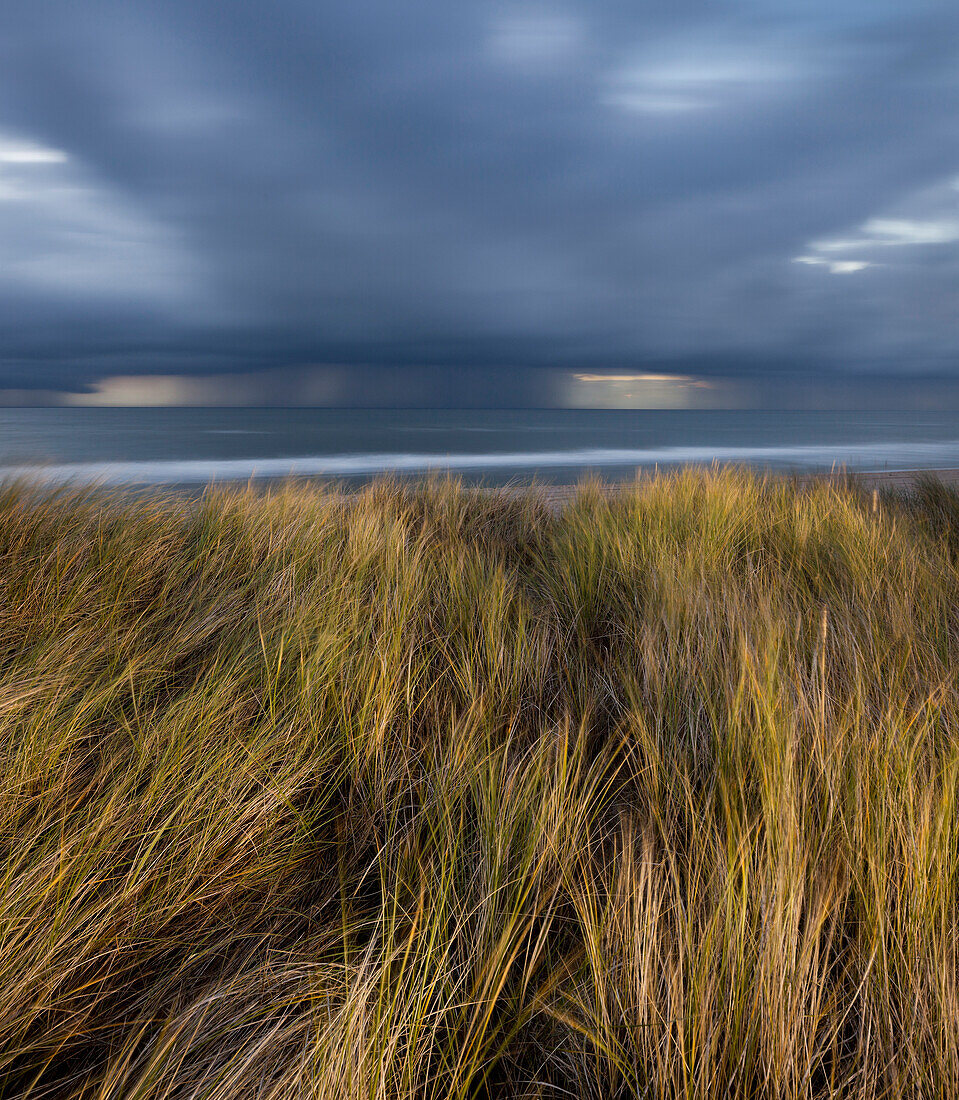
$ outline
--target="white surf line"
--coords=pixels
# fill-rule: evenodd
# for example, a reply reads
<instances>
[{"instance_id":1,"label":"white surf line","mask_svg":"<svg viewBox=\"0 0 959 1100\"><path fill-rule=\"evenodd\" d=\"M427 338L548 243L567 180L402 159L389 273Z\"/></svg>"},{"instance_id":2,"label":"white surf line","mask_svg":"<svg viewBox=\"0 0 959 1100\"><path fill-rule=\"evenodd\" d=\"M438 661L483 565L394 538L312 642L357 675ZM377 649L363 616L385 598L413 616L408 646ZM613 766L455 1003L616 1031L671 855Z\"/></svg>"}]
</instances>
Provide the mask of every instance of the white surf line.
<instances>
[{"instance_id":1,"label":"white surf line","mask_svg":"<svg viewBox=\"0 0 959 1100\"><path fill-rule=\"evenodd\" d=\"M758 464L776 463L804 467L828 468L831 464L901 462L949 460L959 464L959 440L928 443L879 443L746 447L724 446L670 446L654 448L596 448L560 451L432 454L426 453L375 453L257 458L39 464L0 467L0 480L23 479L46 484L95 484L108 485L206 482L306 476L359 476L393 472L410 473L623 466L677 465L708 462Z\"/></svg>"}]
</instances>

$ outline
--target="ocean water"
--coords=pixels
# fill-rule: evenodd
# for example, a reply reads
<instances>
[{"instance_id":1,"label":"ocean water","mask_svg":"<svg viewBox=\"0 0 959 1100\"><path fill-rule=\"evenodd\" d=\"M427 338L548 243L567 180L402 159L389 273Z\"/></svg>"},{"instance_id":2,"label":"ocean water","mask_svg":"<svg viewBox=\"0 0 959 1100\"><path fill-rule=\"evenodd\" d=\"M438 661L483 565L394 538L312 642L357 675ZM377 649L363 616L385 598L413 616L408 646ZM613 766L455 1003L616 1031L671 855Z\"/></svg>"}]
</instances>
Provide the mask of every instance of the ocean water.
<instances>
[{"instance_id":1,"label":"ocean water","mask_svg":"<svg viewBox=\"0 0 959 1100\"><path fill-rule=\"evenodd\" d=\"M500 483L534 477L543 482L573 482L592 470L607 478L632 477L637 468L732 462L766 469L808 471L844 467L853 470L894 470L959 466L959 413L600 410L396 410L131 408L0 409L0 478L27 476L51 483L100 483L108 485L196 485L215 480L308 476L354 481L389 472L410 476L450 472L470 482Z\"/></svg>"}]
</instances>

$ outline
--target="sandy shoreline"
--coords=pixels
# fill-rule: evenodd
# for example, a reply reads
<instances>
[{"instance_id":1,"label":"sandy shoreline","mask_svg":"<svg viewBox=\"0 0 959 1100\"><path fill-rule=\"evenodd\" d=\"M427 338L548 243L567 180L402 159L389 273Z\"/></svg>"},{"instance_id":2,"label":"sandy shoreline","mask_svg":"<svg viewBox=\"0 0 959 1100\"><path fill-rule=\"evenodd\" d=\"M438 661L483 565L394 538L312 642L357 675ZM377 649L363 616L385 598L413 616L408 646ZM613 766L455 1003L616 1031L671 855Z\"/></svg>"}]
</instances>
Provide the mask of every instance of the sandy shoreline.
<instances>
[{"instance_id":1,"label":"sandy shoreline","mask_svg":"<svg viewBox=\"0 0 959 1100\"><path fill-rule=\"evenodd\" d=\"M874 488L909 489L918 479L932 477L949 486L959 486L959 468L933 469L920 469L893 471L872 471L854 472L852 476L859 482Z\"/></svg>"}]
</instances>

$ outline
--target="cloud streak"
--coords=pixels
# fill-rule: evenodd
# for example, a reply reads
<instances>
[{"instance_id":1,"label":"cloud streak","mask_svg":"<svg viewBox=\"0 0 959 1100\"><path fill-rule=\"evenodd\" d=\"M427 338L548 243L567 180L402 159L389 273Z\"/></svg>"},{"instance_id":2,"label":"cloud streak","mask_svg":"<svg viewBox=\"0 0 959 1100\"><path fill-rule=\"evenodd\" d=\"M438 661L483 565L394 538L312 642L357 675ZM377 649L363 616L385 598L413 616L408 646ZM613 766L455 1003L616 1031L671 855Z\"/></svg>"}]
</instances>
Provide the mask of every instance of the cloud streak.
<instances>
[{"instance_id":1,"label":"cloud streak","mask_svg":"<svg viewBox=\"0 0 959 1100\"><path fill-rule=\"evenodd\" d=\"M686 373L685 363L803 364L810 370L954 370L959 359L955 296L959 289L959 167L951 138L959 97L959 10L936 0L842 4L724 0L708 10L689 0L629 7L610 0L591 3L332 3L238 0L228 11L211 1L9 0L0 77L0 385L95 387L112 377L266 371L309 363L427 365L439 368L548 368Z\"/></svg>"}]
</instances>

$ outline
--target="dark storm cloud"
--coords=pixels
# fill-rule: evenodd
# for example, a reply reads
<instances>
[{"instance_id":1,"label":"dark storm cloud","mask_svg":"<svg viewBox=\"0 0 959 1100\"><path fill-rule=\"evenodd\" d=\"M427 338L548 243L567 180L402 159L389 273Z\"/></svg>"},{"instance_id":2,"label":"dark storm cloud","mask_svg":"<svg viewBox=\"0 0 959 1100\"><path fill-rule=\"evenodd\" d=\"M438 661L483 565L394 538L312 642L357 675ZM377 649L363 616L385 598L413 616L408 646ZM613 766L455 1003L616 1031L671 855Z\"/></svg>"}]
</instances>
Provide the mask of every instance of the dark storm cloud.
<instances>
[{"instance_id":1,"label":"dark storm cloud","mask_svg":"<svg viewBox=\"0 0 959 1100\"><path fill-rule=\"evenodd\" d=\"M6 0L0 43L0 353L5 386L81 384L109 373L242 371L307 363L523 366L681 362L753 369L764 363L948 371L958 364L959 218L959 9L952 3L790 0L727 3L393 2L271 2Z\"/></svg>"}]
</instances>

